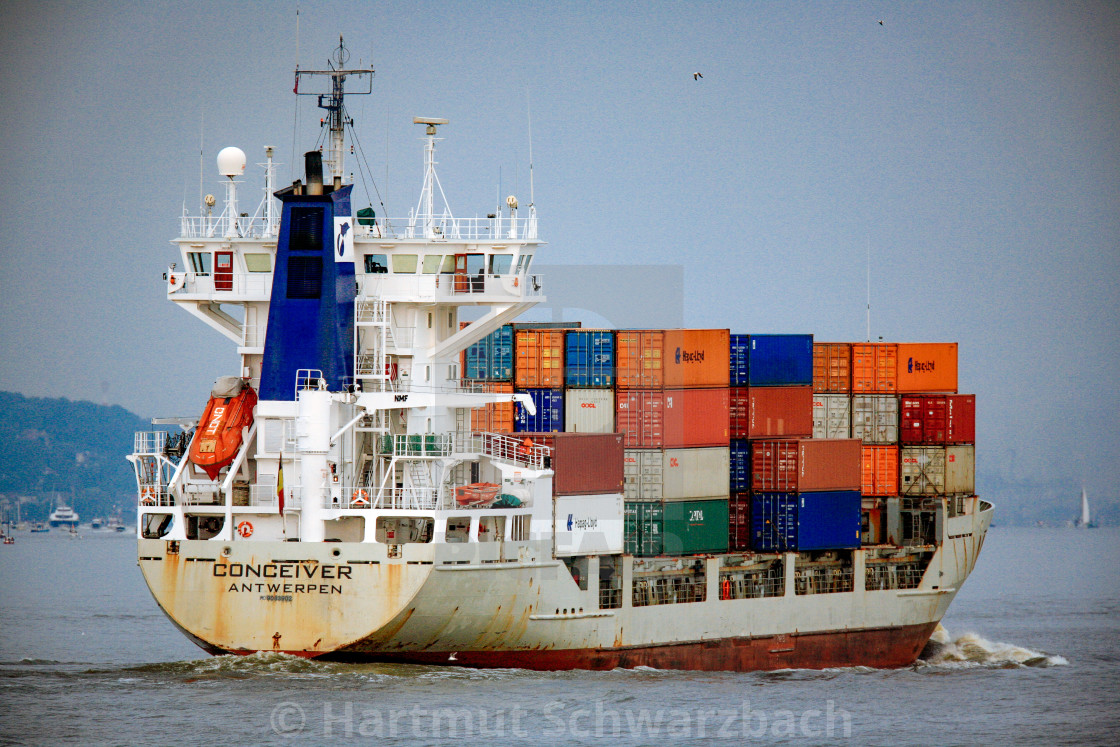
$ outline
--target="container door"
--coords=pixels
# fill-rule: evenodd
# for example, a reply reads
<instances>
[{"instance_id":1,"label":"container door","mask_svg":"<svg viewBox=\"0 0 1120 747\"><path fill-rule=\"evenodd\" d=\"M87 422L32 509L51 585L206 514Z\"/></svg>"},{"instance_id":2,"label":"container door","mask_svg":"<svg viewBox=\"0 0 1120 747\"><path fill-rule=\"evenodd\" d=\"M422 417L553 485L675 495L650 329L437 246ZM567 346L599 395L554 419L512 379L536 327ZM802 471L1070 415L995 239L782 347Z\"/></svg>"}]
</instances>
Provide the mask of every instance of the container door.
<instances>
[{"instance_id":1,"label":"container door","mask_svg":"<svg viewBox=\"0 0 1120 747\"><path fill-rule=\"evenodd\" d=\"M221 252L215 252L214 275L215 291L233 291L233 279L232 252L223 251Z\"/></svg>"}]
</instances>

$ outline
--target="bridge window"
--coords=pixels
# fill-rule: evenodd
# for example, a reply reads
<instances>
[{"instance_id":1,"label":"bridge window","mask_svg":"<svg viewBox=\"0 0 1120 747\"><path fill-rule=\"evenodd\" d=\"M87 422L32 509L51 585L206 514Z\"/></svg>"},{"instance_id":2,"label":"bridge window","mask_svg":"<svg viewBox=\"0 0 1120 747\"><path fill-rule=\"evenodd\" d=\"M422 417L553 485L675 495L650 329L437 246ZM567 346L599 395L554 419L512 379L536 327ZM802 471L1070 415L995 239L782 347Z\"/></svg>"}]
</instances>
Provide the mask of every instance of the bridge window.
<instances>
[{"instance_id":1,"label":"bridge window","mask_svg":"<svg viewBox=\"0 0 1120 747\"><path fill-rule=\"evenodd\" d=\"M440 270L441 265L443 262L444 256L440 254L433 255L424 255L422 274L437 274Z\"/></svg>"},{"instance_id":2,"label":"bridge window","mask_svg":"<svg viewBox=\"0 0 1120 747\"><path fill-rule=\"evenodd\" d=\"M265 273L270 272L272 268L270 255L266 253L245 253L244 256L247 272L258 272Z\"/></svg>"},{"instance_id":3,"label":"bridge window","mask_svg":"<svg viewBox=\"0 0 1120 747\"><path fill-rule=\"evenodd\" d=\"M364 269L367 274L379 274L388 272L388 267L387 256L384 254L366 254L364 257Z\"/></svg>"},{"instance_id":4,"label":"bridge window","mask_svg":"<svg viewBox=\"0 0 1120 747\"><path fill-rule=\"evenodd\" d=\"M490 259L490 275L508 275L512 264L512 254L493 254Z\"/></svg>"},{"instance_id":5,"label":"bridge window","mask_svg":"<svg viewBox=\"0 0 1120 747\"><path fill-rule=\"evenodd\" d=\"M394 273L403 274L414 274L417 269L418 259L416 254L394 254L392 257L392 269Z\"/></svg>"},{"instance_id":6,"label":"bridge window","mask_svg":"<svg viewBox=\"0 0 1120 747\"><path fill-rule=\"evenodd\" d=\"M187 254L191 271L199 275L210 275L211 272L212 254L208 252L191 252Z\"/></svg>"}]
</instances>

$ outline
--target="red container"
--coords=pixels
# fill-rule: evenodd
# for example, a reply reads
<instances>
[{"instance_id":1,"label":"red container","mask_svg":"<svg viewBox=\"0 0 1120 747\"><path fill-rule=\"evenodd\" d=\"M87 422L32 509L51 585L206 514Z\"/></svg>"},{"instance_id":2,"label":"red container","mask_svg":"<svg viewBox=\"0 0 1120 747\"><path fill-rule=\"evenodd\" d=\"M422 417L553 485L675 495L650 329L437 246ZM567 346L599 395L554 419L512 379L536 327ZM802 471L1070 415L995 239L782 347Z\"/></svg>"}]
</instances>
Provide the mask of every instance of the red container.
<instances>
[{"instance_id":1,"label":"red container","mask_svg":"<svg viewBox=\"0 0 1120 747\"><path fill-rule=\"evenodd\" d=\"M735 439L744 439L749 438L749 389L745 387L732 387L729 391L729 416L730 438Z\"/></svg>"},{"instance_id":2,"label":"red container","mask_svg":"<svg viewBox=\"0 0 1120 747\"><path fill-rule=\"evenodd\" d=\"M758 440L752 444L752 489L758 491L803 492L837 490L861 490L861 441L854 439L797 439L793 440Z\"/></svg>"},{"instance_id":3,"label":"red container","mask_svg":"<svg viewBox=\"0 0 1120 747\"><path fill-rule=\"evenodd\" d=\"M975 442L976 396L971 394L947 395L947 444L970 444Z\"/></svg>"},{"instance_id":4,"label":"red container","mask_svg":"<svg viewBox=\"0 0 1120 747\"><path fill-rule=\"evenodd\" d=\"M681 389L657 391L643 390L620 391L616 393L616 429L625 434L625 448L682 448L728 446L730 441L729 410L729 389Z\"/></svg>"},{"instance_id":5,"label":"red container","mask_svg":"<svg viewBox=\"0 0 1120 747\"><path fill-rule=\"evenodd\" d=\"M624 450L622 434L618 433L607 434L554 432L550 433L518 433L517 438L528 437L534 444L548 446L551 450L551 465L554 472L553 495L582 495L606 493L622 493L624 489Z\"/></svg>"},{"instance_id":6,"label":"red container","mask_svg":"<svg viewBox=\"0 0 1120 747\"><path fill-rule=\"evenodd\" d=\"M852 392L851 362L852 348L851 343L823 343L813 342L813 392L845 394Z\"/></svg>"},{"instance_id":7,"label":"red container","mask_svg":"<svg viewBox=\"0 0 1120 747\"><path fill-rule=\"evenodd\" d=\"M750 493L741 492L732 494L729 503L729 545L731 551L746 551L750 549L751 526L750 521Z\"/></svg>"},{"instance_id":8,"label":"red container","mask_svg":"<svg viewBox=\"0 0 1120 747\"><path fill-rule=\"evenodd\" d=\"M908 445L970 444L975 442L975 395L923 395L919 396L903 396L900 400L900 443Z\"/></svg>"},{"instance_id":9,"label":"red container","mask_svg":"<svg viewBox=\"0 0 1120 747\"><path fill-rule=\"evenodd\" d=\"M790 386L788 387L749 387L748 392L748 425L746 438L752 439L782 437L811 437L813 433L813 395L811 386Z\"/></svg>"}]
</instances>

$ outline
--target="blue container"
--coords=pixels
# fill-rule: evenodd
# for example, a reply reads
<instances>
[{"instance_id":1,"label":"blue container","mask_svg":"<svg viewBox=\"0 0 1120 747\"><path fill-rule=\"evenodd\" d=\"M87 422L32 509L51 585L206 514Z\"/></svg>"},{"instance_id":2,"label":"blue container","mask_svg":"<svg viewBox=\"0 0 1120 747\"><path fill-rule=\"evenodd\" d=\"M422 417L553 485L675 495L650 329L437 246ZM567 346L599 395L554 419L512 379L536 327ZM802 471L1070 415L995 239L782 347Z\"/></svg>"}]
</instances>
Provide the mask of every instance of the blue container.
<instances>
[{"instance_id":1,"label":"blue container","mask_svg":"<svg viewBox=\"0 0 1120 747\"><path fill-rule=\"evenodd\" d=\"M841 549L860 548L861 513L861 496L859 491L823 491L797 493L755 492L751 499L751 549L760 552L796 552Z\"/></svg>"},{"instance_id":2,"label":"blue container","mask_svg":"<svg viewBox=\"0 0 1120 747\"><path fill-rule=\"evenodd\" d=\"M516 406L515 423L515 432L564 432L564 394L562 389L526 389L521 391L529 394L536 407L536 415L530 415L527 409L518 402Z\"/></svg>"},{"instance_id":3,"label":"blue container","mask_svg":"<svg viewBox=\"0 0 1120 747\"><path fill-rule=\"evenodd\" d=\"M744 439L731 439L730 444L730 489L732 493L750 491L752 478L752 468L750 452L750 442Z\"/></svg>"},{"instance_id":4,"label":"blue container","mask_svg":"<svg viewBox=\"0 0 1120 747\"><path fill-rule=\"evenodd\" d=\"M731 334L730 339L730 387L749 386L748 366L749 356L749 335L743 334Z\"/></svg>"},{"instance_id":5,"label":"blue container","mask_svg":"<svg viewBox=\"0 0 1120 747\"><path fill-rule=\"evenodd\" d=\"M581 330L567 332L565 347L565 386L577 388L608 388L613 386L615 355L614 334L610 331L594 331Z\"/></svg>"},{"instance_id":6,"label":"blue container","mask_svg":"<svg viewBox=\"0 0 1120 747\"><path fill-rule=\"evenodd\" d=\"M464 378L489 381L512 381L514 372L514 333L512 325L504 325L481 340L469 346L465 352L465 361Z\"/></svg>"},{"instance_id":7,"label":"blue container","mask_svg":"<svg viewBox=\"0 0 1120 747\"><path fill-rule=\"evenodd\" d=\"M812 334L783 335L751 334L749 338L748 386L780 386L813 385L813 338Z\"/></svg>"}]
</instances>

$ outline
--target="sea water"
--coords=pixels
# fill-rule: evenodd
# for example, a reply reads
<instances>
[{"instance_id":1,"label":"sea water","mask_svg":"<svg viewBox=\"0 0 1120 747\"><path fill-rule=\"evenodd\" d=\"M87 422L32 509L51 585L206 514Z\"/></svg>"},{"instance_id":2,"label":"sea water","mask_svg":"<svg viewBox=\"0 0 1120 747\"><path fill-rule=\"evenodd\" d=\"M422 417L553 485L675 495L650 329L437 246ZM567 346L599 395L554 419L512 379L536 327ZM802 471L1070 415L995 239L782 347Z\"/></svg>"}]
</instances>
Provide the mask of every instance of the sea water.
<instances>
[{"instance_id":1,"label":"sea water","mask_svg":"<svg viewBox=\"0 0 1120 747\"><path fill-rule=\"evenodd\" d=\"M543 673L513 669L477 670L438 666L312 662L282 654L209 657L184 638L158 609L138 572L134 538L106 531L18 533L16 545L0 546L0 744L510 744L814 744L838 742L900 745L1117 744L1120 738L1120 529L991 529L975 572L962 589L922 659L907 669L788 670L764 673L723 673L638 670Z\"/></svg>"}]
</instances>

